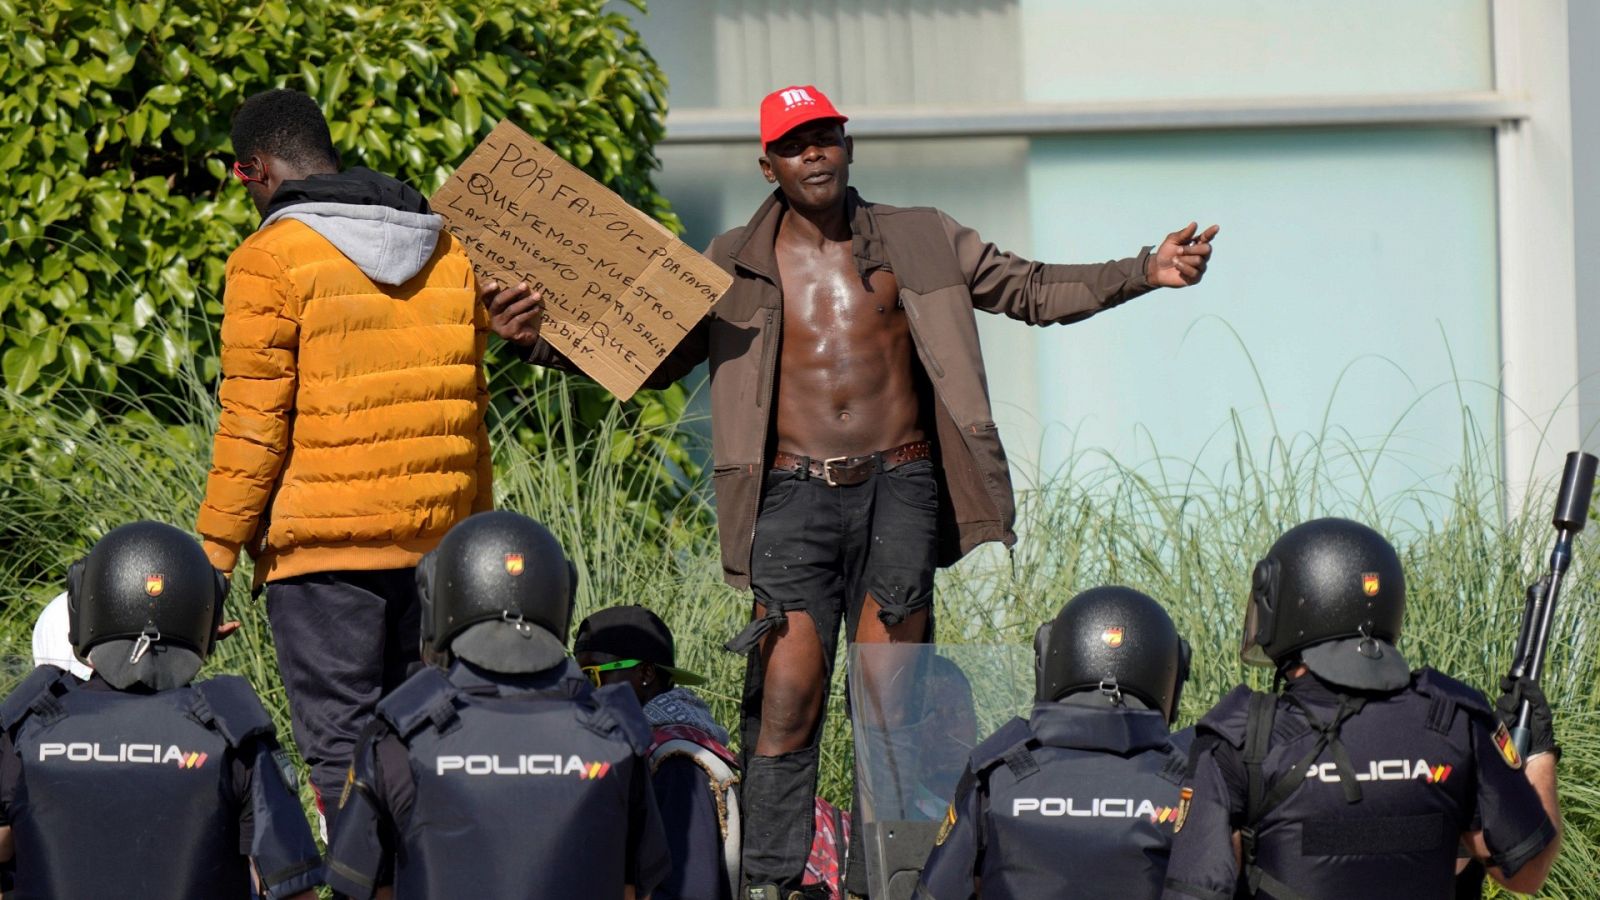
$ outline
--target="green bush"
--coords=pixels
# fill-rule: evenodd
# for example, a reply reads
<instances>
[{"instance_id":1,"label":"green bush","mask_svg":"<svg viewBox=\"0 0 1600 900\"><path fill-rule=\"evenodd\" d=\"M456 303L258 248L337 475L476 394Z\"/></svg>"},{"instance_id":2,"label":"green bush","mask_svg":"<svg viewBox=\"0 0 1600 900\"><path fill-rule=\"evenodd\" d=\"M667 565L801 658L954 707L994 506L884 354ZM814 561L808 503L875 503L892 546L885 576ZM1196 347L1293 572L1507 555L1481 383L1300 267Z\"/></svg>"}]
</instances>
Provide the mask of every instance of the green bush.
<instances>
[{"instance_id":1,"label":"green bush","mask_svg":"<svg viewBox=\"0 0 1600 900\"><path fill-rule=\"evenodd\" d=\"M224 260L259 220L246 194L231 176L230 114L248 95L275 86L305 90L323 105L343 161L396 175L430 194L502 116L508 116L643 210L675 229L680 225L649 179L656 163L650 149L663 134L665 79L624 14L604 10L605 0L399 0L378 5L310 0L234 3L211 0L114 0L103 5L64 0L0 0L0 299L0 374L7 389L36 405L65 398L85 411L124 409L130 397L185 395L197 379L207 390L218 374L217 331ZM678 497L693 457L674 440L638 445L632 434L598 451L626 460ZM574 384L575 428L585 434L614 411L610 395L590 384ZM559 377L517 364L501 374L529 392L501 391L498 411L508 413L542 395L536 388ZM676 420L683 392L641 393L628 415L646 423ZM566 436L521 426L514 435L536 449ZM184 401L153 411L170 424L183 424L196 405Z\"/></svg>"}]
</instances>

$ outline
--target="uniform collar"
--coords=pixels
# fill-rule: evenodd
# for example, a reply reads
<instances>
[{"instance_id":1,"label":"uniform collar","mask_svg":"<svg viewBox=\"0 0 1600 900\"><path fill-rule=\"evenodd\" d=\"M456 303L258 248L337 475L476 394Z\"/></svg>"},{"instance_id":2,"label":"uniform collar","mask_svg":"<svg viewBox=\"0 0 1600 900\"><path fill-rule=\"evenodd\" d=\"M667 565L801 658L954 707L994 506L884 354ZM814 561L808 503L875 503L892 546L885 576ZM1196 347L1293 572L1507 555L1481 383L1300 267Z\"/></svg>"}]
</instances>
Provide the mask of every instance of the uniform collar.
<instances>
[{"instance_id":1,"label":"uniform collar","mask_svg":"<svg viewBox=\"0 0 1600 900\"><path fill-rule=\"evenodd\" d=\"M788 211L788 203L780 189L774 191L758 209L744 228L739 242L732 248L731 257L734 263L777 284L778 267L775 252L775 242L782 216ZM858 270L863 277L880 268L891 268L871 203L863 200L853 187L847 190L846 204L853 240L853 252Z\"/></svg>"},{"instance_id":2,"label":"uniform collar","mask_svg":"<svg viewBox=\"0 0 1600 900\"><path fill-rule=\"evenodd\" d=\"M109 693L139 695L152 695L161 692L137 682L124 689L120 689L110 684L99 672L94 672L89 679L81 681L74 679L63 679L69 686L69 690L85 690L92 693Z\"/></svg>"},{"instance_id":3,"label":"uniform collar","mask_svg":"<svg viewBox=\"0 0 1600 900\"><path fill-rule=\"evenodd\" d=\"M1030 728L1043 745L1089 750L1108 751L1122 754L1164 746L1169 742L1168 724L1159 711L1071 706L1053 702L1035 703L1029 722Z\"/></svg>"},{"instance_id":4,"label":"uniform collar","mask_svg":"<svg viewBox=\"0 0 1600 900\"><path fill-rule=\"evenodd\" d=\"M572 658L567 658L559 665L543 671L529 674L509 674L493 672L461 659L454 660L446 674L451 684L466 691L511 695L534 692L552 693L575 697L588 693L593 687Z\"/></svg>"},{"instance_id":5,"label":"uniform collar","mask_svg":"<svg viewBox=\"0 0 1600 900\"><path fill-rule=\"evenodd\" d=\"M1301 701L1319 706L1336 706L1344 696L1362 696L1373 698L1392 696L1405 688L1394 691L1366 691L1335 685L1308 671L1303 676L1285 681L1283 693L1293 694Z\"/></svg>"}]
</instances>

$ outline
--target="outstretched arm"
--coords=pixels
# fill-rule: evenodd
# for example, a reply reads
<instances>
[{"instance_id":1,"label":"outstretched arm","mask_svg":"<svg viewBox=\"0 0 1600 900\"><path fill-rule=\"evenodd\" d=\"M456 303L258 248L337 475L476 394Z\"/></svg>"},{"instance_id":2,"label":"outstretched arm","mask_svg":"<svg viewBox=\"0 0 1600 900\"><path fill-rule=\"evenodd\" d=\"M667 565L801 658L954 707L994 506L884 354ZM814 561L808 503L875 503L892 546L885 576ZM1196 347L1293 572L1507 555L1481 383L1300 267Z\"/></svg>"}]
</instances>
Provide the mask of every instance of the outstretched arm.
<instances>
[{"instance_id":1,"label":"outstretched arm","mask_svg":"<svg viewBox=\"0 0 1600 900\"><path fill-rule=\"evenodd\" d=\"M1094 264L1067 265L1038 263L1004 251L982 240L976 232L943 215L945 230L971 292L975 307L1038 325L1075 322L1160 287L1180 287L1200 281L1211 253L1210 239L1219 231L1215 225L1199 236L1193 224L1170 234L1156 247L1146 248L1134 257Z\"/></svg>"}]
</instances>

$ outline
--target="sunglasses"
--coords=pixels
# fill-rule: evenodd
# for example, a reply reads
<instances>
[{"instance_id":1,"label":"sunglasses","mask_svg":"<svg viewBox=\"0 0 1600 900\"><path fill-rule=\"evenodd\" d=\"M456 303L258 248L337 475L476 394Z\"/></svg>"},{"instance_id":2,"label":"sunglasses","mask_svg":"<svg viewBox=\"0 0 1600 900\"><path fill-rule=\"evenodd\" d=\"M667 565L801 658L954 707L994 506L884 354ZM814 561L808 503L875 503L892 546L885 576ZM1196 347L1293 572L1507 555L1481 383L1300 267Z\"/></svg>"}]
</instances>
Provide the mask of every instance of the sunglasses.
<instances>
[{"instance_id":1,"label":"sunglasses","mask_svg":"<svg viewBox=\"0 0 1600 900\"><path fill-rule=\"evenodd\" d=\"M247 183L266 183L266 179L262 177L256 177L249 174L249 171L258 167L253 164L247 166L244 162L236 160L232 168L232 173L242 182Z\"/></svg>"},{"instance_id":2,"label":"sunglasses","mask_svg":"<svg viewBox=\"0 0 1600 900\"><path fill-rule=\"evenodd\" d=\"M593 684L598 687L602 685L601 674L605 672L628 669L642 664L642 660L632 659L623 659L592 666L581 667L582 671L587 674Z\"/></svg>"}]
</instances>

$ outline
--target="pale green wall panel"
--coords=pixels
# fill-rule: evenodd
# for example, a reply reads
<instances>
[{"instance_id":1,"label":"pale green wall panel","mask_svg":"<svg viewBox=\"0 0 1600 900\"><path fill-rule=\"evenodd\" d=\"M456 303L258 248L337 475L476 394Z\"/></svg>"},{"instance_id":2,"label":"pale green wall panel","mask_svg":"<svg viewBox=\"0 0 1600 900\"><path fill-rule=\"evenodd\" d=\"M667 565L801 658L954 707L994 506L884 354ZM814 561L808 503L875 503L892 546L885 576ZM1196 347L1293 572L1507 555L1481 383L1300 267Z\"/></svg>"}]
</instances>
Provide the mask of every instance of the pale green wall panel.
<instances>
[{"instance_id":1,"label":"pale green wall panel","mask_svg":"<svg viewBox=\"0 0 1600 900\"><path fill-rule=\"evenodd\" d=\"M1237 409L1255 452L1266 449L1274 420L1284 438L1329 432L1333 454L1342 443L1370 449L1390 438L1376 484L1381 496L1437 475L1461 459L1463 419L1457 381L1472 419L1493 441L1499 353L1493 142L1488 131L1394 130L1088 137L1033 141L1031 172L1033 247L1040 258L1087 260L1119 256L1195 218L1222 224L1214 266L1201 285L1181 291L1159 291L1091 320L1041 332L1036 359L1040 416L1049 423L1043 461L1047 469L1071 460L1070 448L1103 448L1131 465L1148 465L1156 454L1218 470L1234 456L1231 415Z\"/></svg>"},{"instance_id":2,"label":"pale green wall panel","mask_svg":"<svg viewBox=\"0 0 1600 900\"><path fill-rule=\"evenodd\" d=\"M1204 3L1169 0L1022 0L1022 67L1025 99L1038 103L1114 100L1485 90L1492 89L1490 0L1210 0Z\"/></svg>"}]
</instances>

